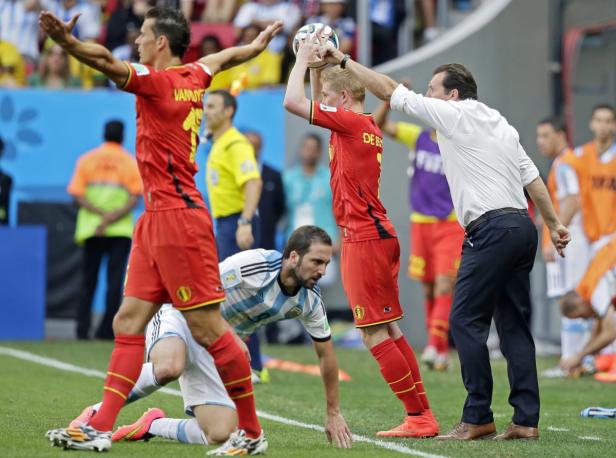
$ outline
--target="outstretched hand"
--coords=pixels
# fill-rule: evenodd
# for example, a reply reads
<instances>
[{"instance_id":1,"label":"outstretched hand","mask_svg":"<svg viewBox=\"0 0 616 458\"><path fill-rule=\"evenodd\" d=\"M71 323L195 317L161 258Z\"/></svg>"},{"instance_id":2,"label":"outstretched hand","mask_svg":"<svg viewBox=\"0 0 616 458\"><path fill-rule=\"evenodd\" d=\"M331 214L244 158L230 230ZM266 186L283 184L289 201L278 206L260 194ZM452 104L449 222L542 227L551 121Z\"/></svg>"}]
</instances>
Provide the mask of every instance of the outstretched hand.
<instances>
[{"instance_id":1,"label":"outstretched hand","mask_svg":"<svg viewBox=\"0 0 616 458\"><path fill-rule=\"evenodd\" d=\"M565 257L564 250L567 245L571 240L571 236L569 231L564 225L560 224L554 228L550 230L551 239L557 252L561 257Z\"/></svg>"},{"instance_id":2,"label":"outstretched hand","mask_svg":"<svg viewBox=\"0 0 616 458\"><path fill-rule=\"evenodd\" d=\"M321 58L318 52L320 47L320 45L309 40L305 38L301 39L299 44L296 56L296 60L299 62L304 62L308 64L316 63L321 61Z\"/></svg>"},{"instance_id":3,"label":"outstretched hand","mask_svg":"<svg viewBox=\"0 0 616 458\"><path fill-rule=\"evenodd\" d=\"M275 35L281 31L284 24L280 21L277 21L272 24L268 26L253 40L251 44L260 52L264 50L268 45Z\"/></svg>"},{"instance_id":4,"label":"outstretched hand","mask_svg":"<svg viewBox=\"0 0 616 458\"><path fill-rule=\"evenodd\" d=\"M71 36L73 28L74 28L81 14L81 13L76 14L67 22L62 21L49 11L42 11L39 16L39 24L42 30L58 44L61 46L67 44Z\"/></svg>"},{"instance_id":5,"label":"outstretched hand","mask_svg":"<svg viewBox=\"0 0 616 458\"><path fill-rule=\"evenodd\" d=\"M336 446L340 448L351 448L353 439L352 438L352 434L343 416L339 414L328 414L326 419L325 430L327 437L329 443L335 443Z\"/></svg>"}]
</instances>

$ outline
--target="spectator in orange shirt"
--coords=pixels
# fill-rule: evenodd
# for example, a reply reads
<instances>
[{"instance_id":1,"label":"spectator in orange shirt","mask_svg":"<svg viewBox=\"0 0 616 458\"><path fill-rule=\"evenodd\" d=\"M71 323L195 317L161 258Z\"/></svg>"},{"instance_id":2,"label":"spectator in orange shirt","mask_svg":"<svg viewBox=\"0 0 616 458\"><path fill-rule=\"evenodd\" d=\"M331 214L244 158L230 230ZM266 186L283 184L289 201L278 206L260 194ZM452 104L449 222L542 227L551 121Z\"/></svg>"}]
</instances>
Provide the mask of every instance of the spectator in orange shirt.
<instances>
[{"instance_id":1,"label":"spectator in orange shirt","mask_svg":"<svg viewBox=\"0 0 616 458\"><path fill-rule=\"evenodd\" d=\"M80 208L77 217L75 239L77 243L84 246L83 295L77 316L77 339L88 339L91 325L91 304L96 289L99 269L103 256L108 258L107 273L106 310L95 336L102 339L113 339L112 320L122 300L122 282L130 249L133 226L132 212L142 191L142 184L135 159L121 146L124 136L124 126L122 122L114 120L106 123L104 131L105 142L97 148L84 154L79 158L71 181L68 187L69 194L73 195Z\"/></svg>"}]
</instances>

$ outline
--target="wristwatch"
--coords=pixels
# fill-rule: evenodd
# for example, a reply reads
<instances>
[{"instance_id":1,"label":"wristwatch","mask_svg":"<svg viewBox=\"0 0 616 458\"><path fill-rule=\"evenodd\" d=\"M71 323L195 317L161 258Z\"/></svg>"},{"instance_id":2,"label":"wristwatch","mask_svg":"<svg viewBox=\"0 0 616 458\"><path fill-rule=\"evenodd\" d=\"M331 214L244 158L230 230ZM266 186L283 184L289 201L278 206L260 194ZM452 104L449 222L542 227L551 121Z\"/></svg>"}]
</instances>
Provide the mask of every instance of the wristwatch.
<instances>
[{"instance_id":1,"label":"wristwatch","mask_svg":"<svg viewBox=\"0 0 616 458\"><path fill-rule=\"evenodd\" d=\"M339 64L342 69L345 69L347 63L351 58L352 57L348 54L345 54L341 61L340 60L340 64Z\"/></svg>"},{"instance_id":2,"label":"wristwatch","mask_svg":"<svg viewBox=\"0 0 616 458\"><path fill-rule=\"evenodd\" d=\"M239 218L237 221L237 225L240 226L247 225L251 225L252 223L252 219L245 218L243 217L239 217Z\"/></svg>"}]
</instances>

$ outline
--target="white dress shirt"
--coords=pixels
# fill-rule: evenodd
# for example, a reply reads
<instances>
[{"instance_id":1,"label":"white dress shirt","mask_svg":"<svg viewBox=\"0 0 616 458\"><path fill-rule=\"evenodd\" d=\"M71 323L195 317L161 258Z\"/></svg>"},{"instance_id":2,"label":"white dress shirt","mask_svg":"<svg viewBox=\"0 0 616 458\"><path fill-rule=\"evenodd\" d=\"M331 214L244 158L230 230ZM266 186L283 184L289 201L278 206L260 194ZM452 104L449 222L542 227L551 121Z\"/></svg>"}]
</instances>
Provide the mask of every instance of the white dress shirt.
<instances>
[{"instance_id":1,"label":"white dress shirt","mask_svg":"<svg viewBox=\"0 0 616 458\"><path fill-rule=\"evenodd\" d=\"M399 85L392 95L390 103L392 108L416 118L437 131L437 139L458 220L463 228L488 211L507 207L522 209L527 209L527 203L522 189L539 176L538 170L519 142L519 134L499 112L476 100L448 101L423 96L407 89L404 85Z\"/></svg>"}]
</instances>

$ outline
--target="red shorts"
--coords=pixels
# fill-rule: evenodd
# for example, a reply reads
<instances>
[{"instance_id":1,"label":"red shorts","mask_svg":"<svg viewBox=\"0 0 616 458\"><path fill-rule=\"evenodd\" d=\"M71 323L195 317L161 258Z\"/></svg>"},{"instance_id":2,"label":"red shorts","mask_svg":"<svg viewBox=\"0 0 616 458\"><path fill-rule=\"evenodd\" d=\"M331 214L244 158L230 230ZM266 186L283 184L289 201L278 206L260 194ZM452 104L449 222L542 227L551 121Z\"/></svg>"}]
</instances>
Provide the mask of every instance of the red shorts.
<instances>
[{"instance_id":1,"label":"red shorts","mask_svg":"<svg viewBox=\"0 0 616 458\"><path fill-rule=\"evenodd\" d=\"M455 277L460 263L464 231L457 221L439 221L437 222L421 223L413 222L410 229L411 245L411 252L409 260L408 275L412 278L422 281L434 281L436 277L442 275Z\"/></svg>"},{"instance_id":2,"label":"red shorts","mask_svg":"<svg viewBox=\"0 0 616 458\"><path fill-rule=\"evenodd\" d=\"M343 242L341 257L341 271L343 286L353 313L356 327L364 327L391 322L402 318L403 314L399 301L398 278L400 263L400 248L397 238L353 242Z\"/></svg>"},{"instance_id":3,"label":"red shorts","mask_svg":"<svg viewBox=\"0 0 616 458\"><path fill-rule=\"evenodd\" d=\"M210 215L206 209L186 209L146 212L139 218L136 226L129 260L124 294L158 304L171 302L178 310L188 310L223 301L226 297L220 279L217 252Z\"/></svg>"}]
</instances>

